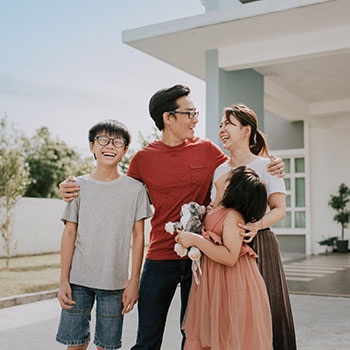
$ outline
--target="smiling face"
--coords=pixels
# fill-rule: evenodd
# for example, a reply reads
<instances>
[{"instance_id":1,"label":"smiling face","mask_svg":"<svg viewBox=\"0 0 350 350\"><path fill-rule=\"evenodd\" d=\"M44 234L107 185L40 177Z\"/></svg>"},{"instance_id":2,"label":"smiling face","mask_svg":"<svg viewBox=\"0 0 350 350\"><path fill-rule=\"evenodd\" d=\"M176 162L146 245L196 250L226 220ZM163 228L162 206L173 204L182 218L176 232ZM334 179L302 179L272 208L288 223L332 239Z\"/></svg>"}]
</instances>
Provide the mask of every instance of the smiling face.
<instances>
[{"instance_id":1,"label":"smiling face","mask_svg":"<svg viewBox=\"0 0 350 350\"><path fill-rule=\"evenodd\" d=\"M102 166L113 167L117 166L122 158L127 152L128 148L123 145L120 147L116 147L111 139L118 137L118 138L122 139L122 136L116 135L111 135L103 131L96 136L94 141L90 143L90 151L95 155L97 162L97 166ZM99 144L98 139L99 136L106 136L111 138L106 145L103 146Z\"/></svg>"},{"instance_id":2,"label":"smiling face","mask_svg":"<svg viewBox=\"0 0 350 350\"><path fill-rule=\"evenodd\" d=\"M245 143L249 143L250 126L244 126L239 122L237 118L232 115L230 115L227 117L224 115L219 125L219 130L218 134L220 139L223 144L223 147L228 150L232 150L243 142Z\"/></svg>"},{"instance_id":3,"label":"smiling face","mask_svg":"<svg viewBox=\"0 0 350 350\"><path fill-rule=\"evenodd\" d=\"M187 139L192 139L194 136L194 129L198 122L198 117L194 117L191 119L185 114L170 114L166 112L164 114L165 116L164 125L171 134L176 138L183 141ZM191 99L187 96L183 96L176 100L178 107L174 112L178 111L185 112L195 112L196 109Z\"/></svg>"}]
</instances>

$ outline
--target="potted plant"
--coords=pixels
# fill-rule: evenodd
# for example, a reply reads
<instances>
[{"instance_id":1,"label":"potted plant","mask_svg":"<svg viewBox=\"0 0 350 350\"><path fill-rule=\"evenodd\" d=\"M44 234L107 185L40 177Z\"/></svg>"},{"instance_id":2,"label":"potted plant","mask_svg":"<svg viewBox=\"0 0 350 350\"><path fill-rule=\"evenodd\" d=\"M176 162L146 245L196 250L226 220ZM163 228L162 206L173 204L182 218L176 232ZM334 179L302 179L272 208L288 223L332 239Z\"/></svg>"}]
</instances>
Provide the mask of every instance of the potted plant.
<instances>
[{"instance_id":1,"label":"potted plant","mask_svg":"<svg viewBox=\"0 0 350 350\"><path fill-rule=\"evenodd\" d=\"M332 236L334 237L329 237L322 240L318 242L321 246L325 246L325 253L332 252L336 244L337 239L338 237L336 236Z\"/></svg>"},{"instance_id":2,"label":"potted plant","mask_svg":"<svg viewBox=\"0 0 350 350\"><path fill-rule=\"evenodd\" d=\"M348 252L348 242L350 241L344 239L344 230L348 225L350 221L350 210L347 209L347 205L350 200L350 188L346 185L343 182L339 187L337 195L332 195L328 203L330 207L332 207L336 212L333 218L335 222L340 223L341 225L341 239L338 239L336 243L338 252Z\"/></svg>"}]
</instances>

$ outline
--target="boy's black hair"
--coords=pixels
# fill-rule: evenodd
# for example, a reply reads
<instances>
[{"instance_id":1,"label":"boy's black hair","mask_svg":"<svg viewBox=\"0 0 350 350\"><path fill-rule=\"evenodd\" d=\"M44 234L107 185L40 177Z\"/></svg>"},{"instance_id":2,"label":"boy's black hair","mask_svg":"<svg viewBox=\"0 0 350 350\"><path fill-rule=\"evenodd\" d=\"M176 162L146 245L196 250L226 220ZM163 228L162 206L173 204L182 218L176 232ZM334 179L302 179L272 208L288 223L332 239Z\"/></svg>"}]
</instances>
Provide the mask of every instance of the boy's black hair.
<instances>
[{"instance_id":1,"label":"boy's black hair","mask_svg":"<svg viewBox=\"0 0 350 350\"><path fill-rule=\"evenodd\" d=\"M163 112L174 111L179 107L176 100L184 96L188 96L191 90L187 87L182 85L176 85L166 89L162 89L155 93L151 98L149 104L149 112L151 117L154 121L157 127L160 131L164 129L163 116Z\"/></svg>"},{"instance_id":2,"label":"boy's black hair","mask_svg":"<svg viewBox=\"0 0 350 350\"><path fill-rule=\"evenodd\" d=\"M95 138L99 133L104 132L108 135L113 136L121 136L125 141L124 149L130 144L131 140L131 134L126 126L122 123L116 120L108 119L99 122L90 128L88 139L89 137L89 142L94 142Z\"/></svg>"},{"instance_id":3,"label":"boy's black hair","mask_svg":"<svg viewBox=\"0 0 350 350\"><path fill-rule=\"evenodd\" d=\"M261 180L257 173L245 166L242 166L232 170L231 175L228 179L229 183L224 194L222 201L222 205L227 208L232 208L242 215L246 223L251 222L255 222L261 219L265 214L268 202L267 201L267 193L265 185Z\"/></svg>"}]
</instances>

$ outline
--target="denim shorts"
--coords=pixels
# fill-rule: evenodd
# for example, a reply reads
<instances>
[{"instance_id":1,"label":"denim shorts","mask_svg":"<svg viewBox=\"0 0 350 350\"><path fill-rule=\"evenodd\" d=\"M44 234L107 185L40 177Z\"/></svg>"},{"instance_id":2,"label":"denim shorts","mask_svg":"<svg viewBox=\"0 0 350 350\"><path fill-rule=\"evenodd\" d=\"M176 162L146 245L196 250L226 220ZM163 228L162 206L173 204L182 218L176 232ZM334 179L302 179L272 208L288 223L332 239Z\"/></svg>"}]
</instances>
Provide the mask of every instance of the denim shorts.
<instances>
[{"instance_id":1,"label":"denim shorts","mask_svg":"<svg viewBox=\"0 0 350 350\"><path fill-rule=\"evenodd\" d=\"M66 345L74 346L86 344L90 341L90 330L91 310L96 298L96 322L94 344L105 350L119 349L121 346L121 341L123 321L122 308L123 310L122 298L123 290L116 290L114 291L89 288L78 285L71 284L72 292L72 298L75 303L71 309L62 309L60 321L56 340Z\"/></svg>"}]
</instances>

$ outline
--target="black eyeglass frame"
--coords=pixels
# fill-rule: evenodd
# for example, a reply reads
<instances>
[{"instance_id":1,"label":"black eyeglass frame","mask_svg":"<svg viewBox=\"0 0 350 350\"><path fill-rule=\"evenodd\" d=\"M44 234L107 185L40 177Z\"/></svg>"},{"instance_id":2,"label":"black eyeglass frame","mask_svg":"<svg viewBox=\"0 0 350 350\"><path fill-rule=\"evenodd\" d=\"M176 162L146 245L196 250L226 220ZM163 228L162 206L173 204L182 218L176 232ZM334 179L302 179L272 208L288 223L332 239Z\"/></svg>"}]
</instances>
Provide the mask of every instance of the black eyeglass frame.
<instances>
[{"instance_id":1,"label":"black eyeglass frame","mask_svg":"<svg viewBox=\"0 0 350 350\"><path fill-rule=\"evenodd\" d=\"M117 148L121 148L126 145L126 140L120 137L118 137L112 138L106 135L99 135L95 137L95 139L100 146L107 146L112 140L112 144ZM107 140L109 141L105 144L101 144L101 141L98 140L101 138L103 138L101 137L109 139ZM115 141L118 140L123 143L116 144Z\"/></svg>"},{"instance_id":2,"label":"black eyeglass frame","mask_svg":"<svg viewBox=\"0 0 350 350\"><path fill-rule=\"evenodd\" d=\"M167 113L172 114L185 114L189 117L187 118L191 120L196 117L198 120L199 116L199 111L170 111Z\"/></svg>"}]
</instances>

